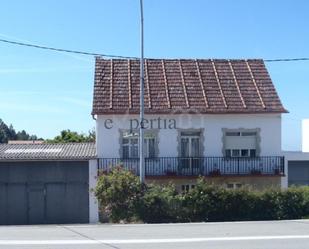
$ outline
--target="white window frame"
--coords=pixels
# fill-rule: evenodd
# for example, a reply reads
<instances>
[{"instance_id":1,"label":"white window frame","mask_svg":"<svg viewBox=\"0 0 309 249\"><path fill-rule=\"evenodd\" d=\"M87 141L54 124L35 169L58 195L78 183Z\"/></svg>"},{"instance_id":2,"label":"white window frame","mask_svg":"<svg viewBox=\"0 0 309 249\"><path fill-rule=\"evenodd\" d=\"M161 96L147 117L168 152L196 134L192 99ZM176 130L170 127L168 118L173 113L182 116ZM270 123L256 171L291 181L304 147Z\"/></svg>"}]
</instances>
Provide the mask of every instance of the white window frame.
<instances>
[{"instance_id":1,"label":"white window frame","mask_svg":"<svg viewBox=\"0 0 309 249\"><path fill-rule=\"evenodd\" d=\"M183 157L200 157L201 155L201 131L192 131L188 132L186 131L181 131L180 134L180 156ZM186 156L182 155L182 139L186 139L185 138L189 139L188 150L188 156ZM194 153L193 148L193 139L198 139L198 151ZM198 154L195 156L193 156L193 154ZM191 133L193 134L190 134Z\"/></svg>"},{"instance_id":2,"label":"white window frame","mask_svg":"<svg viewBox=\"0 0 309 249\"><path fill-rule=\"evenodd\" d=\"M121 149L122 153L121 158L127 159L132 158L138 158L138 134L134 132L131 133L127 132L123 132L121 135ZM124 147L127 147L128 149L128 156L125 156L124 153ZM134 156L133 157L134 149L137 149L137 154ZM128 140L128 143L124 143L125 140Z\"/></svg>"},{"instance_id":3,"label":"white window frame","mask_svg":"<svg viewBox=\"0 0 309 249\"><path fill-rule=\"evenodd\" d=\"M120 157L124 159L137 158L135 159L139 158L139 136L138 132L134 131L130 132L131 131L122 131L120 136L120 144L121 148L120 153ZM155 132L147 131L144 136L144 145L145 143L144 152L145 158L155 158L158 156L158 142L157 135ZM152 156L150 157L150 140L151 140L154 139L153 150L155 150L151 152ZM128 154L129 154L126 158L124 155L124 147L128 147ZM123 144L125 139L127 139L128 143ZM136 150L136 155L135 153Z\"/></svg>"},{"instance_id":4,"label":"white window frame","mask_svg":"<svg viewBox=\"0 0 309 249\"><path fill-rule=\"evenodd\" d=\"M223 153L224 157L231 158L231 157L248 158L254 158L259 156L260 150L260 130L259 128L253 129L246 129L242 128L236 129L225 129L224 127L223 132ZM227 137L246 137L248 136L255 136L256 142L255 148L246 147L240 148L239 147L241 146L235 146L235 148L232 146L227 147Z\"/></svg>"},{"instance_id":5,"label":"white window frame","mask_svg":"<svg viewBox=\"0 0 309 249\"><path fill-rule=\"evenodd\" d=\"M252 158L256 157L256 149L226 149L225 152L225 157L231 158L232 157L250 158ZM247 151L248 153L247 155L243 155L242 151ZM237 152L237 155L234 154Z\"/></svg>"}]
</instances>

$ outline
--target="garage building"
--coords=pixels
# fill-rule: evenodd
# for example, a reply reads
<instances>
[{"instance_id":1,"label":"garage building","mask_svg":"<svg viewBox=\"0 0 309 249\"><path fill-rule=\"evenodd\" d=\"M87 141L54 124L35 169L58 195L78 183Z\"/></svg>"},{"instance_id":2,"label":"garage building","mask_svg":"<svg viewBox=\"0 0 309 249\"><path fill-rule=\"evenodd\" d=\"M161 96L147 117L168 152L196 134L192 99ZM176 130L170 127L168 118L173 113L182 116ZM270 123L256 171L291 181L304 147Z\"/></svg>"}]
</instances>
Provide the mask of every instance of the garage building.
<instances>
[{"instance_id":1,"label":"garage building","mask_svg":"<svg viewBox=\"0 0 309 249\"><path fill-rule=\"evenodd\" d=\"M305 161L306 160L300 161L302 160L295 160L293 161L289 161L288 165L289 169L289 173L288 177L289 181L289 185L298 185L296 186L303 185L309 185L309 160Z\"/></svg>"},{"instance_id":2,"label":"garage building","mask_svg":"<svg viewBox=\"0 0 309 249\"><path fill-rule=\"evenodd\" d=\"M97 204L93 195L90 190L95 186L95 180L97 172L96 159L96 151L94 143L69 143L65 144L0 144L0 225L34 224L84 223L96 222L98 214Z\"/></svg>"},{"instance_id":3,"label":"garage building","mask_svg":"<svg viewBox=\"0 0 309 249\"><path fill-rule=\"evenodd\" d=\"M293 151L285 151L284 154L287 167L286 171L288 176L287 186L304 186L308 185L309 187L309 153L307 152L297 151L291 152Z\"/></svg>"}]
</instances>

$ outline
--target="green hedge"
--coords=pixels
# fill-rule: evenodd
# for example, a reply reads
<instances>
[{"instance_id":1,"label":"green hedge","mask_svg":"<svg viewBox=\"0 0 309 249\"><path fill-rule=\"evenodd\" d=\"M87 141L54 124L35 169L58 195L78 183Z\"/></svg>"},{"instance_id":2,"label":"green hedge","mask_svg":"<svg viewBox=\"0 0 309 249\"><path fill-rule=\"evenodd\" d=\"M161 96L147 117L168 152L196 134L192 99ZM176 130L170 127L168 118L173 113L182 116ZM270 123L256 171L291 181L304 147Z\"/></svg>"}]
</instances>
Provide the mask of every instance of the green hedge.
<instances>
[{"instance_id":1,"label":"green hedge","mask_svg":"<svg viewBox=\"0 0 309 249\"><path fill-rule=\"evenodd\" d=\"M140 183L138 177L120 167L118 167L107 174L101 174L98 180L98 184L95 190L95 194L99 201L100 205L100 211L106 215L110 221L115 222L123 221L128 222L142 221L147 223L176 222L224 221L274 220L289 219L297 219L309 217L309 187L304 187L298 188L294 187L286 190L271 189L261 192L250 190L245 188L234 190L227 189L213 185L209 185L204 178L200 178L196 184L195 188L186 193L178 193L173 185L164 186L156 185L144 185Z\"/></svg>"}]
</instances>

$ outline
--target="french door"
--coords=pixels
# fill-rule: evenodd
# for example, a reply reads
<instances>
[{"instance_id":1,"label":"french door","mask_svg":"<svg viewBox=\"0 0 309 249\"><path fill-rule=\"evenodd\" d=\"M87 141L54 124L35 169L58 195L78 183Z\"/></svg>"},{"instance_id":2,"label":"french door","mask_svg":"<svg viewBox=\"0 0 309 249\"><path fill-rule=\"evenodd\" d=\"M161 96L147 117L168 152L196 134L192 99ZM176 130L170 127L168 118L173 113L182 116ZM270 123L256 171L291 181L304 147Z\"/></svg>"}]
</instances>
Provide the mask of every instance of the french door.
<instances>
[{"instance_id":1,"label":"french door","mask_svg":"<svg viewBox=\"0 0 309 249\"><path fill-rule=\"evenodd\" d=\"M181 133L180 150L180 161L181 169L182 173L187 174L191 174L195 172L200 166L201 160L200 155L201 157L200 140L200 132L183 132Z\"/></svg>"}]
</instances>

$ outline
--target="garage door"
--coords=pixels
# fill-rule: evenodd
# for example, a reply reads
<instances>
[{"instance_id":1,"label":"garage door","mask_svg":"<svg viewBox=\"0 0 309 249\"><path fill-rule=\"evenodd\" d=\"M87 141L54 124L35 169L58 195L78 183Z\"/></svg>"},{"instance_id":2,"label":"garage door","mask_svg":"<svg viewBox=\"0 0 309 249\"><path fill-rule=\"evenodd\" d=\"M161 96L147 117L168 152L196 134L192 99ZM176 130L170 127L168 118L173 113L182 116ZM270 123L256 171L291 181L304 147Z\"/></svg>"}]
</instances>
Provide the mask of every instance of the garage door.
<instances>
[{"instance_id":1,"label":"garage door","mask_svg":"<svg viewBox=\"0 0 309 249\"><path fill-rule=\"evenodd\" d=\"M0 162L0 224L38 224L73 223L85 223L89 222L88 172L88 162L8 162L10 163Z\"/></svg>"},{"instance_id":2,"label":"garage door","mask_svg":"<svg viewBox=\"0 0 309 249\"><path fill-rule=\"evenodd\" d=\"M292 185L309 185L309 161L289 161L288 164L288 178L289 186Z\"/></svg>"}]
</instances>

